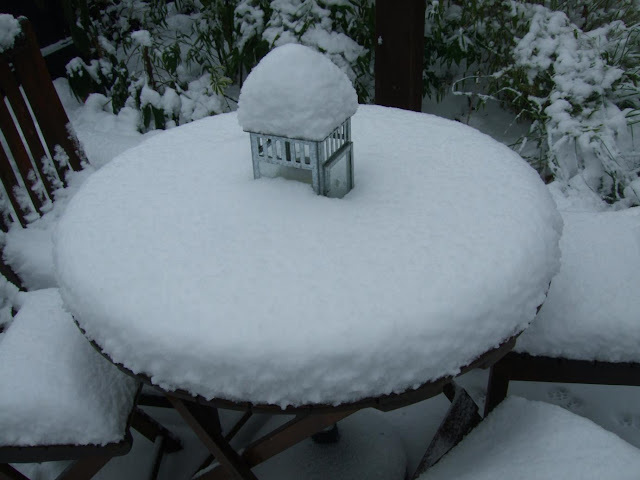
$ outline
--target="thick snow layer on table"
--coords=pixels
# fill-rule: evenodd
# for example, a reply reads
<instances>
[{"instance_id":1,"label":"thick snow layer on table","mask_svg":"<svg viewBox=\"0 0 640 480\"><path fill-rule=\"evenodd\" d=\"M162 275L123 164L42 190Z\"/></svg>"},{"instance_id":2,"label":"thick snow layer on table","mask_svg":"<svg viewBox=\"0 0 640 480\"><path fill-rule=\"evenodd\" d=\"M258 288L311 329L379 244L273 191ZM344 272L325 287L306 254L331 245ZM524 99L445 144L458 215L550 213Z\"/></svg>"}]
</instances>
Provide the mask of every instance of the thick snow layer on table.
<instances>
[{"instance_id":1,"label":"thick snow layer on table","mask_svg":"<svg viewBox=\"0 0 640 480\"><path fill-rule=\"evenodd\" d=\"M64 309L57 289L49 289L21 294L21 308L7 331L0 338L0 445L27 446L63 444L105 444L122 440L128 415L132 407L137 385L134 379L128 377L102 357L83 336L68 313Z\"/></svg>"},{"instance_id":2,"label":"thick snow layer on table","mask_svg":"<svg viewBox=\"0 0 640 480\"><path fill-rule=\"evenodd\" d=\"M335 128L355 113L358 107L357 95L347 76L325 56L305 46L294 44L286 44L269 52L250 73L242 88L238 105L238 121L245 131L295 138L320 141L327 137Z\"/></svg>"},{"instance_id":3,"label":"thick snow layer on table","mask_svg":"<svg viewBox=\"0 0 640 480\"><path fill-rule=\"evenodd\" d=\"M620 362L631 361L640 361L640 297L637 292L640 281L640 207L621 211L595 212L563 212L564 230L560 243L562 252L561 269L552 282L548 297L538 316L529 329L518 339L516 350L538 355L578 359Z\"/></svg>"},{"instance_id":4,"label":"thick snow layer on table","mask_svg":"<svg viewBox=\"0 0 640 480\"><path fill-rule=\"evenodd\" d=\"M452 373L529 325L559 265L559 240L562 222L551 196L533 169L508 148L463 125L424 114L363 105L353 119L357 186L341 200L316 195L309 184L278 178L253 179L249 137L238 126L235 114L218 115L164 133L123 154L90 177L70 201L55 233L54 258L64 301L87 332L114 359L168 389L183 388L203 396L277 404L340 403L403 390Z\"/></svg>"},{"instance_id":5,"label":"thick snow layer on table","mask_svg":"<svg viewBox=\"0 0 640 480\"><path fill-rule=\"evenodd\" d=\"M615 435L587 419L571 413L557 406L510 396L455 448L438 463L419 478L419 480L453 479L460 480L480 480L513 479L530 480L565 479L598 480L609 478L624 480L637 479L640 466L640 451Z\"/></svg>"},{"instance_id":6,"label":"thick snow layer on table","mask_svg":"<svg viewBox=\"0 0 640 480\"><path fill-rule=\"evenodd\" d=\"M21 31L20 25L17 19L15 19L11 14L0 14L0 53L13 47L14 46L15 38Z\"/></svg>"}]
</instances>

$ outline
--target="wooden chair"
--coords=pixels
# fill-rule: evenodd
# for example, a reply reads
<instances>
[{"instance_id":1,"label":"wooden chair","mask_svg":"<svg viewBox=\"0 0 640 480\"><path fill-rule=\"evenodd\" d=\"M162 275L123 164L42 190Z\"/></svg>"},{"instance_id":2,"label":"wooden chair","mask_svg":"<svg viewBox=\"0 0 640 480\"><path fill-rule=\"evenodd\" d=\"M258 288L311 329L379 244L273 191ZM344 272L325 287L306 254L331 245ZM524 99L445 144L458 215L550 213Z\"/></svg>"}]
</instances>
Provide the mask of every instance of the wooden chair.
<instances>
[{"instance_id":1,"label":"wooden chair","mask_svg":"<svg viewBox=\"0 0 640 480\"><path fill-rule=\"evenodd\" d=\"M623 211L595 213L563 213L565 227L561 241L562 263L560 271L552 282L547 300L533 323L518 340L515 350L494 365L491 370L484 414L489 412L505 398L510 381L528 381L640 386L640 302L636 290L640 280L640 207Z\"/></svg>"},{"instance_id":2,"label":"wooden chair","mask_svg":"<svg viewBox=\"0 0 640 480\"><path fill-rule=\"evenodd\" d=\"M11 218L4 217L2 226L5 231L14 220L23 226L50 208L54 190L66 184L65 174L70 170L81 170L86 158L70 125L69 120L58 97L37 44L33 30L27 19L23 17L19 21L22 32L15 40L13 48L0 54L0 93L3 100L0 104L0 128L7 143L0 150L0 177L6 191L6 197L13 212Z\"/></svg>"},{"instance_id":3,"label":"wooden chair","mask_svg":"<svg viewBox=\"0 0 640 480\"><path fill-rule=\"evenodd\" d=\"M0 272L8 282L6 290L12 292L6 300L13 302L15 317L4 333L0 349L0 385L1 420L11 423L12 419L31 418L21 426L0 424L0 480L23 480L27 478L10 464L67 460L74 460L58 479L89 479L114 456L127 454L131 447L130 425L157 445L149 476L156 478L163 452L172 452L182 448L179 440L136 406L138 384L112 365L90 346L64 308L56 288L26 292L22 282L9 266L0 260ZM87 162L55 90L28 20L22 17L19 21L22 31L16 39L13 48L0 54L0 126L4 140L0 145L0 176L4 189L4 204L0 216L0 226L5 233L11 227L26 226L51 208L55 190L66 185L66 172L81 170ZM92 430L84 423L96 420L111 427L104 438L87 436ZM39 360L33 365L16 364L8 371L6 367L18 357ZM64 395L84 401L79 409L66 403ZM48 365L54 366L56 375L50 379L41 370ZM31 387L39 390L38 398L22 398ZM108 388L94 389L95 385L109 381ZM78 440L63 432L80 433ZM119 400L109 397L114 392L120 392ZM87 375L89 367L98 374ZM59 348L51 349L53 341Z\"/></svg>"},{"instance_id":4,"label":"wooden chair","mask_svg":"<svg viewBox=\"0 0 640 480\"><path fill-rule=\"evenodd\" d=\"M635 478L640 461L640 452L611 433L578 416L542 402L531 402L507 396L509 381L528 381L640 386L640 324L637 320L640 304L634 291L640 280L640 207L619 212L581 213L563 212L565 227L561 241L562 263L560 271L553 281L547 298L533 324L518 338L515 349L492 365L483 420L464 391L457 389L447 395L453 400L450 413L441 426L413 478L417 480L448 478L466 479L505 478L528 478L532 470L538 473L531 478L608 478ZM596 439L596 445L587 456L593 459L591 471L584 468L585 448L574 444L583 437ZM620 465L625 462L636 466L633 475L620 475ZM513 441L520 438L522 449L513 449ZM470 432L465 439L459 432ZM534 465L527 458L535 458Z\"/></svg>"},{"instance_id":5,"label":"wooden chair","mask_svg":"<svg viewBox=\"0 0 640 480\"><path fill-rule=\"evenodd\" d=\"M640 451L615 435L584 418L551 404L510 396L490 414L467 436L436 465L416 476L416 480L443 480L546 479L567 479L598 480L608 478L631 480L637 478L640 467Z\"/></svg>"}]
</instances>

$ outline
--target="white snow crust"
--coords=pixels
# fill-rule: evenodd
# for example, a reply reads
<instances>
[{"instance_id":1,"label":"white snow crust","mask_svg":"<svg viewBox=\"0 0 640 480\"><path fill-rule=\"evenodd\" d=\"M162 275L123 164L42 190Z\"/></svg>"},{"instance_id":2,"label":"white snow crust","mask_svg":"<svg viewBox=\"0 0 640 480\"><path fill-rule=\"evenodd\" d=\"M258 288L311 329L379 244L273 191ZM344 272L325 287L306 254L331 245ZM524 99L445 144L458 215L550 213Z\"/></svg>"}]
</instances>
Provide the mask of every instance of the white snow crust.
<instances>
[{"instance_id":1,"label":"white snow crust","mask_svg":"<svg viewBox=\"0 0 640 480\"><path fill-rule=\"evenodd\" d=\"M277 178L253 179L249 140L232 113L204 119L157 136L124 153L90 177L71 200L55 232L54 259L63 299L84 329L114 359L168 390L182 388L205 397L285 405L346 402L407 389L452 373L529 325L559 265L559 239L563 225L550 194L533 170L513 151L469 127L429 115L364 105L352 119L358 184L343 200L317 196L309 184Z\"/></svg>"},{"instance_id":2,"label":"white snow crust","mask_svg":"<svg viewBox=\"0 0 640 480\"><path fill-rule=\"evenodd\" d=\"M251 72L244 83L240 94L237 113L239 123L245 131L318 141L324 140L339 124L355 113L358 107L356 92L348 78L339 68L323 55L308 47L296 44L287 44L276 48L267 54Z\"/></svg>"},{"instance_id":3,"label":"white snow crust","mask_svg":"<svg viewBox=\"0 0 640 480\"><path fill-rule=\"evenodd\" d=\"M42 446L60 444L105 444L122 440L137 388L136 381L122 373L99 354L87 341L64 309L57 288L19 294L22 304L18 313L8 329L0 338L0 436L0 445L25 446Z\"/></svg>"},{"instance_id":4,"label":"white snow crust","mask_svg":"<svg viewBox=\"0 0 640 480\"><path fill-rule=\"evenodd\" d=\"M0 53L12 48L14 44L16 36L20 34L21 30L18 20L9 14L0 14Z\"/></svg>"},{"instance_id":5,"label":"white snow crust","mask_svg":"<svg viewBox=\"0 0 640 480\"><path fill-rule=\"evenodd\" d=\"M508 397L491 414L456 447L432 468L420 476L419 480L455 479L464 480L524 479L528 480L565 479L596 480L611 478L622 480L637 479L640 466L640 451L615 435L587 419L572 413L560 407L537 401L532 401L517 397Z\"/></svg>"},{"instance_id":6,"label":"white snow crust","mask_svg":"<svg viewBox=\"0 0 640 480\"><path fill-rule=\"evenodd\" d=\"M596 360L616 362L640 362L640 323L637 316L640 311L640 297L637 292L640 281L640 206L623 211L591 212L562 212L565 228L560 242L562 254L561 267L557 276L553 279L548 297L532 326L518 339L516 350L532 354L586 360Z\"/></svg>"},{"instance_id":7,"label":"white snow crust","mask_svg":"<svg viewBox=\"0 0 640 480\"><path fill-rule=\"evenodd\" d=\"M131 38L135 44L145 47L151 47L152 45L151 36L149 31L145 30L139 30L131 33Z\"/></svg>"}]
</instances>

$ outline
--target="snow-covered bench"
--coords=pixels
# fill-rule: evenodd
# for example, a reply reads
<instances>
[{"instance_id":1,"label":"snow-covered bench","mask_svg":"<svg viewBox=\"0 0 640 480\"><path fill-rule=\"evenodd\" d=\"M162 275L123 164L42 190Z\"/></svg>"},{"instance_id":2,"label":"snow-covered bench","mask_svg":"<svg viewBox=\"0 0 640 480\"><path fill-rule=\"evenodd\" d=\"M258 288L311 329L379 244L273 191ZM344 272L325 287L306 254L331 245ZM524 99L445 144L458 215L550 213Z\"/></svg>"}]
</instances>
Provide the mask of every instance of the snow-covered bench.
<instances>
[{"instance_id":1,"label":"snow-covered bench","mask_svg":"<svg viewBox=\"0 0 640 480\"><path fill-rule=\"evenodd\" d=\"M519 338L515 350L492 368L486 405L487 413L506 396L509 380L558 382L640 386L640 296L636 293L640 282L640 206L629 210L597 212L563 212L564 228L560 244L562 252L561 269L552 282L548 297L534 322Z\"/></svg>"}]
</instances>

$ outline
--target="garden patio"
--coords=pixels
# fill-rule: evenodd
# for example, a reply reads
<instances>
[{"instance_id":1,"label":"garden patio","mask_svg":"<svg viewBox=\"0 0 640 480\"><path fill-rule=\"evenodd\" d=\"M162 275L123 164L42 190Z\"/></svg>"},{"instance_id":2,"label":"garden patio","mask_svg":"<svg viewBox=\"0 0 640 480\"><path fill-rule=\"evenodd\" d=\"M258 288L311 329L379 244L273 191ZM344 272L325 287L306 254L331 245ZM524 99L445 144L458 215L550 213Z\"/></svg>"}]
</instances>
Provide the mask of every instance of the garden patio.
<instances>
[{"instance_id":1,"label":"garden patio","mask_svg":"<svg viewBox=\"0 0 640 480\"><path fill-rule=\"evenodd\" d=\"M397 411L384 413L366 409L341 426L342 438L337 445L318 445L309 440L258 467L256 471L263 478L346 478L362 478L362 471L370 472L365 478L385 478L385 471L393 476L406 465L408 471L414 470L449 406L447 399L442 395ZM510 388L510 394L554 404L592 420L640 449L640 391L638 387L514 382ZM155 130L144 135L137 132L134 121L124 112L117 116L103 111L97 98L83 105L73 98L64 79L57 79L55 85L77 133L97 170L122 152L156 135ZM54 210L24 230L13 230L6 255L14 260L14 265L31 288L44 288L55 284L51 246L52 230L65 202L89 174L82 171L56 202ZM633 279L639 270L628 262L628 258L637 258L638 254L619 249L606 257L614 260L610 271L598 269L591 272L578 271L582 283L594 283L601 287L614 317L633 319L637 310ZM164 456L159 479L188 479L188 472L198 466L208 455L205 448L175 412L159 408L148 407L147 411L181 437L185 447L182 451ZM610 208L582 184L562 191L552 183L549 187L560 210L565 217L582 219L582 235L607 236L608 231L602 232L598 218ZM134 479L145 475L153 446L134 433L134 447L129 455L113 459L95 478L101 479ZM488 372L474 371L460 378L460 382L482 408L486 391ZM477 127L495 131L499 129L499 110L473 116ZM627 217L622 216L614 227L630 233L637 239L640 234L640 218L630 213ZM578 297L567 299L571 304L557 308L576 307L577 312L587 312L602 300ZM33 478L45 479L62 469L62 465L43 464L27 468L39 473ZM242 434L249 437L255 436L268 420L267 415ZM237 414L229 413L225 421L230 424Z\"/></svg>"},{"instance_id":2,"label":"garden patio","mask_svg":"<svg viewBox=\"0 0 640 480\"><path fill-rule=\"evenodd\" d=\"M68 187L55 191L55 202L25 228L16 224L4 235L4 259L30 293L18 293L9 282L3 282L0 351L8 386L20 375L21 365L12 363L11 342L20 328L11 323L32 308L29 299L60 289L81 330L104 355L123 370L161 388L175 409L142 401L144 411L179 437L184 449L164 455L157 478L180 480L205 467L205 478L223 478L225 469L246 468L220 447L250 445L240 456L252 469L241 478L349 479L376 478L566 478L635 478L640 464L640 392L637 375L640 301L635 293L640 273L640 208L633 205L635 182L630 176L619 202L606 203L587 174L543 185L519 157L498 143L453 121L362 104L354 117L355 189L343 200L321 203L324 226L316 232L303 211L317 209L317 202L295 182L248 182L239 157L250 156L233 112L162 132L147 124L140 134L141 112L127 104L114 114L105 95L91 94L84 103L75 98L66 78L53 83L90 163L67 175ZM257 132L271 136L252 140L254 177L260 178L259 161L309 164L314 170L313 189L320 195L343 197L354 185L351 115L357 103L349 88L338 103L349 119L317 145L340 155L322 165L311 149L258 125ZM326 443L308 438L272 457L254 459L253 442L294 417L270 414L276 406L294 413L313 404L337 415L340 440ZM511 116L494 103L471 115L465 96L446 96L442 102L422 101L422 111L463 121L507 145L521 135ZM434 453L453 411L472 405L487 417L447 456L421 476ZM151 468L147 460L160 450L135 432L132 452L111 460L95 479L144 478ZM290 238L319 252L327 224L333 239L346 233L351 242L338 243L348 254L331 254L318 264L268 256ZM218 406L222 428L238 434L219 442L198 432L198 410L181 403L183 394L204 404L226 388ZM472 369L455 380L463 388L437 395L399 402L405 392L429 390L429 382L496 361L481 359L510 349L523 328L514 350L490 370ZM290 293L313 277L304 271L320 272L312 287L334 303L274 300L269 278L284 278ZM412 286L429 284L437 338L420 331L422 321L409 321L398 331L399 318L423 318L412 300L430 298ZM204 218L214 218L216 246L227 252L219 264L200 273L197 260L211 253L199 230ZM143 350L113 346L104 312L122 302L128 305L115 332L123 345L139 333ZM145 365L146 336L155 326L141 319L157 321L172 339L157 357ZM198 345L198 337L215 337L216 331L198 321L200 313L218 310L232 321L219 324L229 337ZM59 463L23 464L18 468L33 480L55 478L66 464ZM267 333L258 321L259 337L232 319L254 317L259 306L276 327ZM418 176L421 154L461 164L452 178L437 164ZM314 335L285 333L311 304ZM473 335L445 336L458 317L480 320ZM282 109L291 131L305 123L286 114L313 96L308 93ZM254 303L231 301L249 280L255 282ZM364 336L340 325L363 309L372 324L356 319ZM190 340L168 323L184 307ZM411 253L413 248L435 249L438 261L424 264ZM246 261L238 238L264 238ZM250 420L235 410L247 398L255 399ZM165 292L192 299L186 303L156 302ZM349 288L342 293L329 285L336 270ZM227 358L236 360L213 376L207 366ZM439 362L448 365L432 375L417 365ZM304 85L314 84L316 60L310 59ZM224 170L208 161L214 149L220 162L235 159ZM532 358L548 362L543 373L525 364ZM247 93L239 122L259 117L255 109L247 116ZM339 162L346 166L346 177L328 176ZM307 51L282 46L273 52L297 51L302 65ZM384 189L375 189L376 168L381 168ZM314 352L307 364L296 342ZM388 331L382 320L403 311ZM461 415L471 426L481 420L475 413ZM219 299L205 299L211 280ZM151 178L149 191L139 195L137 186ZM162 264L181 266L168 277ZM276 210L298 223L277 221ZM349 295L364 301L351 311ZM414 222L403 237L404 215ZM393 261L411 259L403 268L393 268ZM26 404L39 390L25 389ZM221 461L207 469L211 452ZM289 211L290 198L305 199ZM113 283L120 274L134 283ZM490 413L508 389L509 398ZM153 211L169 212L167 219L155 217ZM204 212L192 208L198 203L210 206ZM465 389L471 401L458 403ZM412 141L391 143L403 134ZM441 224L450 236L437 236ZM353 271L340 269L346 258ZM354 204L362 209L344 216ZM249 75L244 92L254 87ZM288 225L304 225L303 234ZM398 169L401 158L413 160ZM323 305L332 313L324 321ZM185 155L178 169L174 158ZM437 362L427 352L439 352Z\"/></svg>"}]
</instances>

